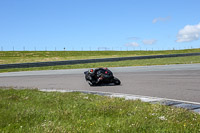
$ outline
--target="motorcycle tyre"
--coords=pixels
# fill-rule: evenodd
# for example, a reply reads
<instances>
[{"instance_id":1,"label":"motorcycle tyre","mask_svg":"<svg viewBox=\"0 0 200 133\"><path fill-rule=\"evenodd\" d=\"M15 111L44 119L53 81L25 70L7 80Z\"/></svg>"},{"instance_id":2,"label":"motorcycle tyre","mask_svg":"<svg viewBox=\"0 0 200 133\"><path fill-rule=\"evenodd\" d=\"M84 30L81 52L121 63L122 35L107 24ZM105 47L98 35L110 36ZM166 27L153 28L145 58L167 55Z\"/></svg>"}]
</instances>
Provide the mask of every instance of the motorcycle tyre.
<instances>
[{"instance_id":1,"label":"motorcycle tyre","mask_svg":"<svg viewBox=\"0 0 200 133\"><path fill-rule=\"evenodd\" d=\"M91 82L92 81L88 81L88 84L91 86L96 86L96 84Z\"/></svg>"},{"instance_id":2,"label":"motorcycle tyre","mask_svg":"<svg viewBox=\"0 0 200 133\"><path fill-rule=\"evenodd\" d=\"M120 85L121 83L121 82L118 78L114 78L114 84L116 85Z\"/></svg>"}]
</instances>

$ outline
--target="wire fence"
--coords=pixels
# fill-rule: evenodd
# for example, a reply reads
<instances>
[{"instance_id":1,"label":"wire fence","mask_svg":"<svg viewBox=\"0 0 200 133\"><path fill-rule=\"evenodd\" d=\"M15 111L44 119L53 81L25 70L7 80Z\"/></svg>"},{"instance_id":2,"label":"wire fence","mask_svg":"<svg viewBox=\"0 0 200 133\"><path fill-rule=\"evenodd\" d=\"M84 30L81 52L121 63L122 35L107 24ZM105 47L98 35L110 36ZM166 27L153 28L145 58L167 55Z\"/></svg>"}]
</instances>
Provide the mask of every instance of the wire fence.
<instances>
[{"instance_id":1,"label":"wire fence","mask_svg":"<svg viewBox=\"0 0 200 133\"><path fill-rule=\"evenodd\" d=\"M49 48L47 47L41 48L41 47L39 48L35 47L31 48L29 47L25 47L25 46L21 48L13 46L12 48L6 48L8 47L4 48L2 45L1 47L1 51L154 51L171 50L178 50L189 49L200 48L198 47L194 47L190 46L186 47L175 47L159 48L153 48L147 47L149 48L140 47L136 47L138 48L134 47L133 48L131 47L84 47L78 48L76 47L77 48L71 47L62 47L64 48L58 47L60 48L56 47L52 48L53 47Z\"/></svg>"}]
</instances>

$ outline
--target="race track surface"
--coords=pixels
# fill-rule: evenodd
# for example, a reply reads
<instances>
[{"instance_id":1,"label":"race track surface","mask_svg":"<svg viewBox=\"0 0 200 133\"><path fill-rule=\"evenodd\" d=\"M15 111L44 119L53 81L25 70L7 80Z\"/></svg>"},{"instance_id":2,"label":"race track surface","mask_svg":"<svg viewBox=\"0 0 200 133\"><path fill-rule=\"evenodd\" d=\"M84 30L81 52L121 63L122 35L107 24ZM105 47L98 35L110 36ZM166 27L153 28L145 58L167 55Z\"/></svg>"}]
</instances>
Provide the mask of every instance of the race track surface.
<instances>
[{"instance_id":1,"label":"race track surface","mask_svg":"<svg viewBox=\"0 0 200 133\"><path fill-rule=\"evenodd\" d=\"M77 90L92 91L109 92L129 94L156 97L172 99L188 101L195 102L200 102L200 64L188 64L184 65L149 66L131 67L126 67L110 68L111 71L113 71L114 75L122 81L122 85L118 86L106 86L90 87L85 80L83 72L89 69L62 70L35 71L27 72L0 73L0 86L12 87L21 88L21 87L26 88L26 87L31 88L50 89Z\"/></svg>"}]
</instances>

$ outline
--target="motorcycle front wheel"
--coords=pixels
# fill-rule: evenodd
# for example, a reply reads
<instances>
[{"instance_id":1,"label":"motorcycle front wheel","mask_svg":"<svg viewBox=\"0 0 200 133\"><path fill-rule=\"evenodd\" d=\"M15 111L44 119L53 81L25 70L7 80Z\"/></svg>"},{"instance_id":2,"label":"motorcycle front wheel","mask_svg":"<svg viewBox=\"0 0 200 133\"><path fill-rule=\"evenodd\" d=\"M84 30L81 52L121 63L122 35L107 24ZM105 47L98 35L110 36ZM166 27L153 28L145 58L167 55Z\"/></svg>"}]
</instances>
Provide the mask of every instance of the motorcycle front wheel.
<instances>
[{"instance_id":1,"label":"motorcycle front wheel","mask_svg":"<svg viewBox=\"0 0 200 133\"><path fill-rule=\"evenodd\" d=\"M114 84L116 85L120 85L121 83L121 82L118 78L114 78Z\"/></svg>"}]
</instances>

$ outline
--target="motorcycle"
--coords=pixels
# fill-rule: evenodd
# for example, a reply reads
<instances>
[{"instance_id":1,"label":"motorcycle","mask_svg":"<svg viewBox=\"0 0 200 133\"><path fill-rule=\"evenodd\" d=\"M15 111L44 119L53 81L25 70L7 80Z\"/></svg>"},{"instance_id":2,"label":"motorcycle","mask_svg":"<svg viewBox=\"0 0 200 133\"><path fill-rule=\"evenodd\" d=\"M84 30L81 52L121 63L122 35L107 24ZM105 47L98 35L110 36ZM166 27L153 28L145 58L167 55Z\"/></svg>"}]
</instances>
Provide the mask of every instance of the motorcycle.
<instances>
[{"instance_id":1,"label":"motorcycle","mask_svg":"<svg viewBox=\"0 0 200 133\"><path fill-rule=\"evenodd\" d=\"M84 72L86 81L87 81L90 86L96 86L100 85L113 83L115 85L120 85L121 83L121 82L118 78L114 77L112 72L107 68L99 68L95 69L91 69L87 71Z\"/></svg>"}]
</instances>

